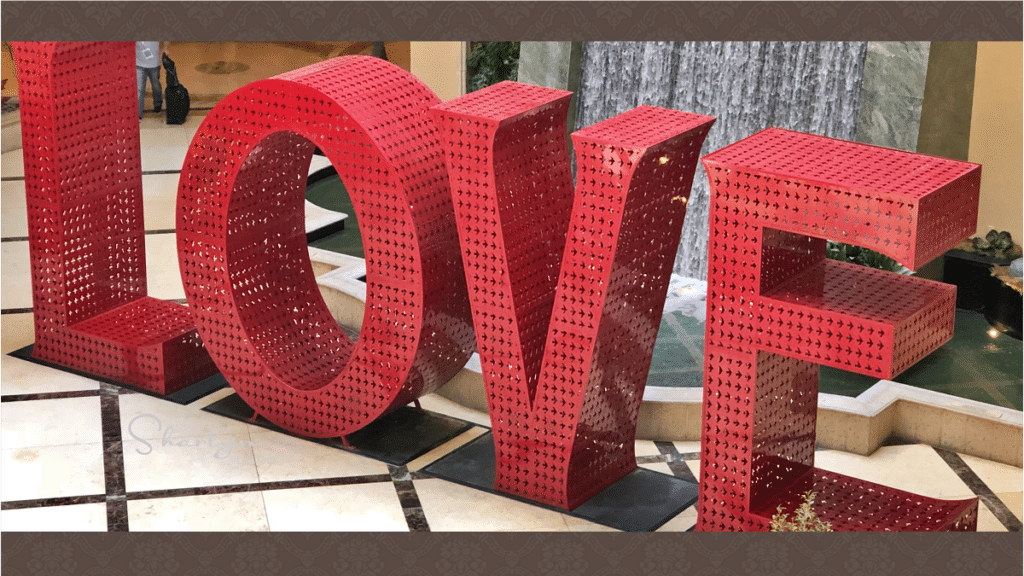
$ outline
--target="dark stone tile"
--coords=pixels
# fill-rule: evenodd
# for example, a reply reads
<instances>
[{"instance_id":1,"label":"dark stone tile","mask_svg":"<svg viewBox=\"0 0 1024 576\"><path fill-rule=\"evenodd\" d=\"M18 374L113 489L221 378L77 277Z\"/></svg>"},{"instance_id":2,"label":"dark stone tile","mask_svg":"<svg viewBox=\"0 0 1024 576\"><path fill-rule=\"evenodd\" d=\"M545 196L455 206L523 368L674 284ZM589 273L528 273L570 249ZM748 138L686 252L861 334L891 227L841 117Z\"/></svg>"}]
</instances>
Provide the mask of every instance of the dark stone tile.
<instances>
[{"instance_id":1,"label":"dark stone tile","mask_svg":"<svg viewBox=\"0 0 1024 576\"><path fill-rule=\"evenodd\" d=\"M108 532L125 532L129 531L129 525L127 507L127 501L123 498L107 499L107 528Z\"/></svg>"},{"instance_id":2,"label":"dark stone tile","mask_svg":"<svg viewBox=\"0 0 1024 576\"><path fill-rule=\"evenodd\" d=\"M0 510L11 510L72 505L81 504L104 503L107 501L106 495L99 494L97 495L90 495L36 499L4 502L0 503Z\"/></svg>"},{"instance_id":3,"label":"dark stone tile","mask_svg":"<svg viewBox=\"0 0 1024 576\"><path fill-rule=\"evenodd\" d=\"M150 491L131 492L127 494L127 499L131 500L224 494L276 490L364 484L375 483L392 482L391 475L376 475L312 479L288 481L266 482L247 484L194 487L189 487Z\"/></svg>"},{"instance_id":4,"label":"dark stone tile","mask_svg":"<svg viewBox=\"0 0 1024 576\"><path fill-rule=\"evenodd\" d=\"M77 391L73 391L46 393L25 394L17 395L7 395L0 397L0 402L11 402L37 400L60 399L66 399L87 397L91 397L100 395L100 390L81 390Z\"/></svg>"},{"instance_id":5,"label":"dark stone tile","mask_svg":"<svg viewBox=\"0 0 1024 576\"><path fill-rule=\"evenodd\" d=\"M401 505L403 509L412 508L420 508L421 506L418 496L412 481L402 481L394 483L397 494Z\"/></svg>"},{"instance_id":6,"label":"dark stone tile","mask_svg":"<svg viewBox=\"0 0 1024 576\"><path fill-rule=\"evenodd\" d=\"M993 492L959 455L952 451L941 448L933 447L936 452L950 467L958 476L978 497L1007 529L1012 532L1020 532L1022 528L1022 523L1002 501Z\"/></svg>"},{"instance_id":7,"label":"dark stone tile","mask_svg":"<svg viewBox=\"0 0 1024 576\"><path fill-rule=\"evenodd\" d=\"M429 532L430 530L428 522L422 509L417 507L418 508L407 508L402 511L404 511L407 523L411 532Z\"/></svg>"}]
</instances>

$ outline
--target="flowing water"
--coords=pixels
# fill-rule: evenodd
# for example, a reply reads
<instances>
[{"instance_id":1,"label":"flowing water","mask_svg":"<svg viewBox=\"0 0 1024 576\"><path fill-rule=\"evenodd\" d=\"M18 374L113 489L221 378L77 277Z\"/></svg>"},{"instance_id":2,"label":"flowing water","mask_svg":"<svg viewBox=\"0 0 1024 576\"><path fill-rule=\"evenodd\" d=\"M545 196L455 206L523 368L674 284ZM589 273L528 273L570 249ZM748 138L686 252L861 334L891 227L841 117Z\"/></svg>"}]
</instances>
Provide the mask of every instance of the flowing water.
<instances>
[{"instance_id":1,"label":"flowing water","mask_svg":"<svg viewBox=\"0 0 1024 576\"><path fill-rule=\"evenodd\" d=\"M867 42L588 42L583 45L582 80L576 126L577 130L640 105L653 105L717 117L701 152L702 156L770 126L845 139L853 139L867 47ZM708 184L702 166L698 164L674 271L688 277L706 280L707 268L706 258L708 231Z\"/></svg>"}]
</instances>

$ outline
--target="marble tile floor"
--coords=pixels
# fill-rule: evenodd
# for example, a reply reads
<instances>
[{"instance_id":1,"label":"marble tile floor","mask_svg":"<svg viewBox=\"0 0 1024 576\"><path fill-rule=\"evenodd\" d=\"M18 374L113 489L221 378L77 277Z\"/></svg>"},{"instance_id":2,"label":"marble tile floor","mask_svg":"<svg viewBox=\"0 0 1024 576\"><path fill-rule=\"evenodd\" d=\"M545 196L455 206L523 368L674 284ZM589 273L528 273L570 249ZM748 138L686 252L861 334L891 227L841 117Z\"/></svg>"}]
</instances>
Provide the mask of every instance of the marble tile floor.
<instances>
[{"instance_id":1,"label":"marble tile floor","mask_svg":"<svg viewBox=\"0 0 1024 576\"><path fill-rule=\"evenodd\" d=\"M434 395L423 398L423 408L475 423L472 429L404 466L395 466L212 414L201 409L232 392L227 388L183 406L8 356L33 341L21 151L3 153L0 192L2 199L2 356L0 360L0 530L13 531L608 531L607 527L555 511L433 478L423 472L425 466L487 431L488 417ZM867 457L831 450L817 451L817 466L938 498L980 497L979 531L1020 531L1024 510L1021 469L918 444L885 446ZM142 122L142 160L150 295L180 301L184 297L176 265L173 212L178 169L201 115L193 114L184 126L167 126L161 117L149 114ZM640 441L635 444L640 466L689 480L699 476L698 443ZM658 531L686 531L693 527L697 515L691 506L662 525Z\"/></svg>"},{"instance_id":2,"label":"marble tile floor","mask_svg":"<svg viewBox=\"0 0 1024 576\"><path fill-rule=\"evenodd\" d=\"M486 432L488 417L432 394L421 401L425 409L471 422L474 427L402 467L209 413L201 408L233 393L227 387L185 406L4 355L0 361L0 399L2 426L0 527L4 531L606 531L612 529L566 514L431 477L422 468ZM1021 469L918 444L884 446L867 458L830 449L816 452L816 466L933 497L954 499L980 497L979 531L1020 531L1022 510ZM643 468L693 481L699 473L698 442L660 442L636 441L637 461ZM692 506L669 520L657 531L685 531L692 528L697 514Z\"/></svg>"}]
</instances>

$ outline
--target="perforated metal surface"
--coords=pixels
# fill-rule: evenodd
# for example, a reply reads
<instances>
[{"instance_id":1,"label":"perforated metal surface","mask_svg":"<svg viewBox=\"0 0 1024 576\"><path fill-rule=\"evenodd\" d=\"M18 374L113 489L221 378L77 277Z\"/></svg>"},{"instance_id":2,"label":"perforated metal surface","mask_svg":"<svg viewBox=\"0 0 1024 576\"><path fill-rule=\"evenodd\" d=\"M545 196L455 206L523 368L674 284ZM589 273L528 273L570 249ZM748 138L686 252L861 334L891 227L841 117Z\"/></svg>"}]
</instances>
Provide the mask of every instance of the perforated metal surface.
<instances>
[{"instance_id":1,"label":"perforated metal surface","mask_svg":"<svg viewBox=\"0 0 1024 576\"><path fill-rule=\"evenodd\" d=\"M940 501L813 469L819 364L890 379L947 341L952 335L956 287L825 259L825 238L841 241L884 252L911 267L922 265L974 231L980 182L979 165L913 154L770 128L702 158L711 183L708 301L698 530L766 530L778 504L794 510L805 490L817 491L815 510L837 530L974 530L978 500Z\"/></svg>"},{"instance_id":2,"label":"perforated metal surface","mask_svg":"<svg viewBox=\"0 0 1024 576\"><path fill-rule=\"evenodd\" d=\"M33 357L167 395L216 371L203 349L187 307L147 297L139 134L134 73L134 48L132 43L12 42L17 61L25 172L35 335Z\"/></svg>"},{"instance_id":3,"label":"perforated metal surface","mask_svg":"<svg viewBox=\"0 0 1024 576\"><path fill-rule=\"evenodd\" d=\"M566 509L574 508L636 467L633 445L637 416L699 151L714 118L644 106L572 134L579 174L573 192L564 123L571 93L510 82L504 82L433 108L446 150L467 282L494 434L496 457L495 489Z\"/></svg>"},{"instance_id":4,"label":"perforated metal surface","mask_svg":"<svg viewBox=\"0 0 1024 576\"><path fill-rule=\"evenodd\" d=\"M177 210L178 249L185 291L212 358L241 397L263 417L285 429L311 437L340 437L363 427L381 415L441 387L462 367L475 347L443 156L427 107L440 102L429 89L402 69L377 58L353 56L334 59L250 84L228 95L210 112L194 137L182 170ZM362 327L357 343L351 341L332 318L316 286L307 251L303 214L304 185L313 148L318 146L338 171L355 206L366 254L367 298Z\"/></svg>"}]
</instances>

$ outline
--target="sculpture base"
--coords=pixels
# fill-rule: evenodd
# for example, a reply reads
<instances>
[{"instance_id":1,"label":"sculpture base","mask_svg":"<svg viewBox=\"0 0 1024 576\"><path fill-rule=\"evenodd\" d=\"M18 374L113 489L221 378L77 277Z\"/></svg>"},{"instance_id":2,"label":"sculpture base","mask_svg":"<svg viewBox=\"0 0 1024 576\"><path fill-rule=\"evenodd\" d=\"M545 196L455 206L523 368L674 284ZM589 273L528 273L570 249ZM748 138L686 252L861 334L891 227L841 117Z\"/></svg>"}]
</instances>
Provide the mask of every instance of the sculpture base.
<instances>
[{"instance_id":1,"label":"sculpture base","mask_svg":"<svg viewBox=\"0 0 1024 576\"><path fill-rule=\"evenodd\" d=\"M168 400L177 404L186 405L215 391L228 386L226 379L218 372L190 384L172 393L165 395L143 388L108 378L98 376L49 362L33 357L34 344L9 353L10 356L73 374L152 396Z\"/></svg>"},{"instance_id":2,"label":"sculpture base","mask_svg":"<svg viewBox=\"0 0 1024 576\"><path fill-rule=\"evenodd\" d=\"M570 512L506 494L502 495L627 532L652 532L693 504L697 498L697 485L669 475L641 468L637 468ZM422 472L438 478L481 490L494 493L495 457L492 434L486 433L424 468Z\"/></svg>"},{"instance_id":3,"label":"sculpture base","mask_svg":"<svg viewBox=\"0 0 1024 576\"><path fill-rule=\"evenodd\" d=\"M325 445L345 450L396 466L403 466L473 427L471 423L428 411L406 406L398 409L379 418L362 429L347 436L347 445L339 438L302 438ZM207 406L203 410L236 420L252 423L258 426L286 434L290 433L261 417L252 422L255 412L238 394L233 394Z\"/></svg>"}]
</instances>

